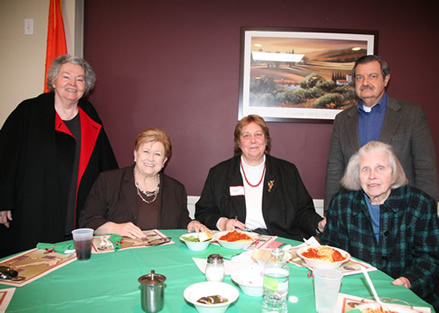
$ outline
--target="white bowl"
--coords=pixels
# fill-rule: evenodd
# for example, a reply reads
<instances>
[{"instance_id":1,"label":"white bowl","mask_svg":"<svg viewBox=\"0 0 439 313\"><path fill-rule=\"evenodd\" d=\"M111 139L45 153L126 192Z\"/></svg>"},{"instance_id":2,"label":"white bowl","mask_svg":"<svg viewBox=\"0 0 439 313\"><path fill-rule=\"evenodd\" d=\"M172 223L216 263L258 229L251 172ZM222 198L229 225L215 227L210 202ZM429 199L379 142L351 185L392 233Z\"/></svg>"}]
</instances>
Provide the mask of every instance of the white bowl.
<instances>
[{"instance_id":1,"label":"white bowl","mask_svg":"<svg viewBox=\"0 0 439 313\"><path fill-rule=\"evenodd\" d=\"M251 268L246 268L233 272L231 276L232 280L239 285L244 294L251 296L257 296L255 297L263 296L263 273L260 268L256 268L250 267Z\"/></svg>"},{"instance_id":2,"label":"white bowl","mask_svg":"<svg viewBox=\"0 0 439 313\"><path fill-rule=\"evenodd\" d=\"M184 242L189 249L193 251L201 251L206 249L209 245L211 241L211 239L205 241L199 242L198 240L198 242L186 240L186 238L192 236L196 237L197 236L196 233L188 233L180 236L180 240Z\"/></svg>"},{"instance_id":3,"label":"white bowl","mask_svg":"<svg viewBox=\"0 0 439 313\"><path fill-rule=\"evenodd\" d=\"M243 250L249 247L254 241L258 239L258 235L255 233L248 232L242 231L237 231L237 232L248 235L248 236L252 238L251 240L246 240L230 241L220 240L219 238L233 231L222 231L224 232L219 232L214 235L214 238L222 247L235 250Z\"/></svg>"},{"instance_id":4,"label":"white bowl","mask_svg":"<svg viewBox=\"0 0 439 313\"><path fill-rule=\"evenodd\" d=\"M184 292L184 298L189 302L193 304L199 313L223 313L228 309L229 305L236 301L239 296L239 292L237 288L233 286L223 282L214 282L206 281L204 282L196 283L186 288ZM205 304L197 302L197 300L203 297L210 296L219 295L224 298L228 298L227 302L216 304Z\"/></svg>"},{"instance_id":5,"label":"white bowl","mask_svg":"<svg viewBox=\"0 0 439 313\"><path fill-rule=\"evenodd\" d=\"M338 248L332 247L331 248L340 252L344 258L344 260L335 262L331 262L315 259L308 258L304 256L303 255L302 253L313 247L308 246L306 247L301 248L297 251L297 255L304 260L307 265L314 269L319 268L326 268L335 269L337 268L346 262L350 260L351 257L349 253L343 250Z\"/></svg>"},{"instance_id":6,"label":"white bowl","mask_svg":"<svg viewBox=\"0 0 439 313\"><path fill-rule=\"evenodd\" d=\"M390 310L390 311L398 313L415 313L419 312L415 310L410 307L411 306L406 306L398 304L385 303L385 306L382 307L384 312L384 310L385 309ZM365 309L372 309L376 310L380 308L381 307L379 303L375 302L370 302L372 303L364 303L357 306L356 309L358 309L363 312L363 309L366 313L368 311ZM385 311L385 312L389 312L387 311Z\"/></svg>"}]
</instances>

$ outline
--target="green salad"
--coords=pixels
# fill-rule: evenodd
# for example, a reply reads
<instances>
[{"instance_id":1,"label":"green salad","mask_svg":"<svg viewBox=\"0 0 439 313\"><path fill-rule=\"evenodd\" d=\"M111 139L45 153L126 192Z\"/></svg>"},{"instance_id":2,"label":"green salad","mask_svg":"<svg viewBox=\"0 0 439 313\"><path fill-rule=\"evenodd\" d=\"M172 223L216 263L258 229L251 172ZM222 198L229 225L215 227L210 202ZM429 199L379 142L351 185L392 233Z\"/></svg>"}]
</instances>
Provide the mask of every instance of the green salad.
<instances>
[{"instance_id":1,"label":"green salad","mask_svg":"<svg viewBox=\"0 0 439 313\"><path fill-rule=\"evenodd\" d=\"M185 239L183 240L194 242L200 242L199 238L197 237L199 236L190 235L192 236L188 236L182 237Z\"/></svg>"}]
</instances>

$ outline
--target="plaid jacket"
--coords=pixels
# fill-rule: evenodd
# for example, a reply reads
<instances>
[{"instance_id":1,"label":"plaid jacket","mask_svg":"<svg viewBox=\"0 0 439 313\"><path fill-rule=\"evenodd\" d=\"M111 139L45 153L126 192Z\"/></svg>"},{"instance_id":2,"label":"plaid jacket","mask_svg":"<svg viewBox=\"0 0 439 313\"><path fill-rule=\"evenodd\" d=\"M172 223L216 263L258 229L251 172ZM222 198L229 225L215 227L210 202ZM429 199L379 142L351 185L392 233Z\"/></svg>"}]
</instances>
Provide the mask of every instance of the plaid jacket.
<instances>
[{"instance_id":1,"label":"plaid jacket","mask_svg":"<svg viewBox=\"0 0 439 313\"><path fill-rule=\"evenodd\" d=\"M384 204L380 206L380 221L379 244L373 232L370 214L362 191L342 191L333 196L327 215L327 224L321 238L321 243L347 250L352 256L369 263L396 279L402 276L410 280L412 290L427 301L437 308L439 303L436 285L438 280L439 270L439 221L436 201L425 193L413 187L407 185L393 190Z\"/></svg>"}]
</instances>

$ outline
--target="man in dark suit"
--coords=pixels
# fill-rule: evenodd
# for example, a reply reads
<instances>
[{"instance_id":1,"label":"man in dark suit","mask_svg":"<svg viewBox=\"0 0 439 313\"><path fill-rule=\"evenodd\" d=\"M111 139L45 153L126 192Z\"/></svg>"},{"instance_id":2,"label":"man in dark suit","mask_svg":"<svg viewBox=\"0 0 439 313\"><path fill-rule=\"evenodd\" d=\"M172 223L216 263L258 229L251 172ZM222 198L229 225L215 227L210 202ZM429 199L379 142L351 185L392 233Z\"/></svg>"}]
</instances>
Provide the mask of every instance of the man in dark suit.
<instances>
[{"instance_id":1,"label":"man in dark suit","mask_svg":"<svg viewBox=\"0 0 439 313\"><path fill-rule=\"evenodd\" d=\"M425 114L419 105L407 101L392 99L385 91L390 79L390 69L386 61L378 56L369 55L358 58L353 69L353 75L356 93L359 99L358 105L347 109L337 115L335 119L332 133L326 177L325 210L328 208L331 198L340 188L340 180L344 174L345 168L351 156L362 146L371 141L380 141L391 145L397 157L400 161L409 180L409 184L424 191L438 200L439 196L437 164L434 144Z\"/></svg>"}]
</instances>

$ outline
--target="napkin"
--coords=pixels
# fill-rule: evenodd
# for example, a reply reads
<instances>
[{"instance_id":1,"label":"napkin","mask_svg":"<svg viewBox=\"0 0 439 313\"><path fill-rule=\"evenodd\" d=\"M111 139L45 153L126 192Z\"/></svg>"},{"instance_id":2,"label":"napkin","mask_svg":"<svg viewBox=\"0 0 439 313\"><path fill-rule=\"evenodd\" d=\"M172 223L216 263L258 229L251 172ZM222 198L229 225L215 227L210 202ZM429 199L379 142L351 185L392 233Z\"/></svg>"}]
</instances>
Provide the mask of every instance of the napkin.
<instances>
[{"instance_id":1,"label":"napkin","mask_svg":"<svg viewBox=\"0 0 439 313\"><path fill-rule=\"evenodd\" d=\"M196 258L205 259L211 254L218 254L222 255L224 259L231 259L233 256L238 255L245 251L246 250L237 250L227 249L220 246L214 245L209 245L208 248L193 256Z\"/></svg>"},{"instance_id":2,"label":"napkin","mask_svg":"<svg viewBox=\"0 0 439 313\"><path fill-rule=\"evenodd\" d=\"M245 268L249 268L254 266L258 269L258 265L252 260L251 256L253 255L253 251L245 251L239 255L235 255L231 260L224 260L225 270L225 275L231 275L235 271ZM207 257L202 259L193 257L193 260L201 272L205 273L205 269L207 262ZM241 250L231 250L234 251L243 251Z\"/></svg>"},{"instance_id":3,"label":"napkin","mask_svg":"<svg viewBox=\"0 0 439 313\"><path fill-rule=\"evenodd\" d=\"M116 234L112 234L108 240L113 244L114 251L116 252L120 249L122 241L122 236Z\"/></svg>"},{"instance_id":4,"label":"napkin","mask_svg":"<svg viewBox=\"0 0 439 313\"><path fill-rule=\"evenodd\" d=\"M45 250L51 252L56 252L60 253L67 254L74 252L75 250L74 244L72 240L61 242L55 244L51 243L38 243L37 246L38 249Z\"/></svg>"}]
</instances>

